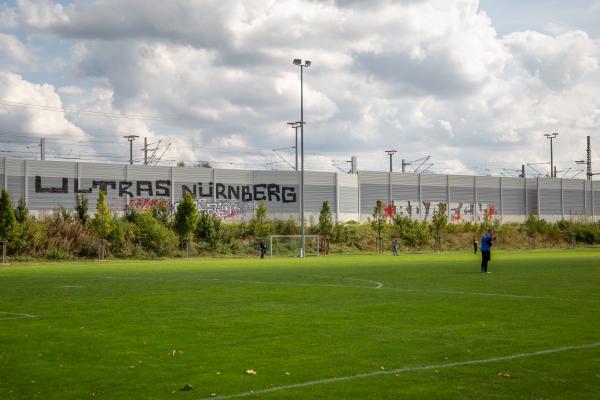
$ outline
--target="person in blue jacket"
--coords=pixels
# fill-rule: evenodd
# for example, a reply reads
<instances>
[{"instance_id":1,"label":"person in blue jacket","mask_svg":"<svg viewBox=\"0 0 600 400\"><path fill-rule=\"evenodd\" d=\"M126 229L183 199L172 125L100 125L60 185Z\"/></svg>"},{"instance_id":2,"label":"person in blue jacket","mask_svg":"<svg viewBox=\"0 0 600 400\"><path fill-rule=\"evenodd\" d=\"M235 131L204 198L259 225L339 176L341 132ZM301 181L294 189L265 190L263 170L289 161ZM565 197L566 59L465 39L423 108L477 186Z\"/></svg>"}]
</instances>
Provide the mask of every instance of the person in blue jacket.
<instances>
[{"instance_id":1,"label":"person in blue jacket","mask_svg":"<svg viewBox=\"0 0 600 400\"><path fill-rule=\"evenodd\" d=\"M493 234L491 229L488 229L484 234L481 239L480 244L480 249L482 257L481 268L481 273L492 273L488 271L488 263L491 259L491 248L496 238Z\"/></svg>"}]
</instances>

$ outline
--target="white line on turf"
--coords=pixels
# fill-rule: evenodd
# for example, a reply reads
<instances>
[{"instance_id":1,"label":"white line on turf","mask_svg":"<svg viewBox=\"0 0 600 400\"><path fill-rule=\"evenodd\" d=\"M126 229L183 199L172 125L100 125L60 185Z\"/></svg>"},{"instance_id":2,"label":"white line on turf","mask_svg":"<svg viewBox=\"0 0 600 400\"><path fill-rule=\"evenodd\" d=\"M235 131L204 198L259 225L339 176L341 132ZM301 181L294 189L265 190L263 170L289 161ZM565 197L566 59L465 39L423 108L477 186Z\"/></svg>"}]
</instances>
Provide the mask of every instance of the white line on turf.
<instances>
[{"instance_id":1,"label":"white line on turf","mask_svg":"<svg viewBox=\"0 0 600 400\"><path fill-rule=\"evenodd\" d=\"M579 350L600 347L600 342L549 349L537 351L483 359L471 360L442 364L435 364L423 366L408 367L391 370L382 370L338 377L321 379L293 384L233 394L209 397L201 400L225 400L234 398L247 397L268 393L337 382L387 375L418 371L422 371L455 367L490 363L551 354L575 350Z\"/></svg>"},{"instance_id":2,"label":"white line on turf","mask_svg":"<svg viewBox=\"0 0 600 400\"><path fill-rule=\"evenodd\" d=\"M35 318L39 316L25 313L17 313L0 311L0 320L4 320L21 319Z\"/></svg>"},{"instance_id":3,"label":"white line on turf","mask_svg":"<svg viewBox=\"0 0 600 400\"><path fill-rule=\"evenodd\" d=\"M445 294L449 294L471 296L499 297L511 298L536 299L564 301L570 301L584 303L597 303L596 301L590 300L577 299L547 296L522 295L507 293L481 292L442 290L415 289L403 288L384 287L382 282L369 280L339 277L335 278L375 283L377 287L367 286L328 284L291 282L264 281L233 279L211 278L194 278L194 280L205 281L246 283L253 284L275 285L282 286L314 287L356 288L361 289L374 290L372 289L429 294L434 295ZM173 279L167 279L147 277L121 277L105 276L104 279L115 280L159 280L164 281Z\"/></svg>"},{"instance_id":4,"label":"white line on turf","mask_svg":"<svg viewBox=\"0 0 600 400\"><path fill-rule=\"evenodd\" d=\"M366 287L364 288L371 289L381 289L385 286L382 282L371 280L365 279L351 278L338 276L320 275L312 275L315 277L327 278L343 280L352 281L363 282L375 284L375 287Z\"/></svg>"}]
</instances>

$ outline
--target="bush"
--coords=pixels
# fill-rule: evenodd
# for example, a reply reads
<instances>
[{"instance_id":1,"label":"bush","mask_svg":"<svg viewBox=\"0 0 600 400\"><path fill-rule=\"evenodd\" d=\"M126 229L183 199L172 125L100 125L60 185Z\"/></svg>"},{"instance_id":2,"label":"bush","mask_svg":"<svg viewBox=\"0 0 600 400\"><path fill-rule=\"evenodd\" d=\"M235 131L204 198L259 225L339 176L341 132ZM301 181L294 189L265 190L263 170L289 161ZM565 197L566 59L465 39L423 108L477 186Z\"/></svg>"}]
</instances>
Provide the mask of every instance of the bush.
<instances>
[{"instance_id":1,"label":"bush","mask_svg":"<svg viewBox=\"0 0 600 400\"><path fill-rule=\"evenodd\" d=\"M128 257L134 255L138 247L136 245L136 228L135 224L131 223L125 218L115 218L113 221L113 228L108 237L110 255L111 254L118 257Z\"/></svg>"},{"instance_id":2,"label":"bush","mask_svg":"<svg viewBox=\"0 0 600 400\"><path fill-rule=\"evenodd\" d=\"M278 235L296 235L300 234L300 227L291 217L287 220L276 220L272 222L272 233Z\"/></svg>"},{"instance_id":3,"label":"bush","mask_svg":"<svg viewBox=\"0 0 600 400\"><path fill-rule=\"evenodd\" d=\"M46 233L42 224L38 223L32 218L28 218L21 223L16 224L11 239L8 243L8 249L12 254L20 256L36 256L42 253L46 243Z\"/></svg>"},{"instance_id":4,"label":"bush","mask_svg":"<svg viewBox=\"0 0 600 400\"><path fill-rule=\"evenodd\" d=\"M157 221L152 211L147 211L139 215L135 224L135 235L137 244L145 250L156 256L166 256L175 254L178 247L179 240L177 236L174 232Z\"/></svg>"},{"instance_id":5,"label":"bush","mask_svg":"<svg viewBox=\"0 0 600 400\"><path fill-rule=\"evenodd\" d=\"M431 237L429 225L426 221L412 220L409 217L395 216L393 224L392 234L398 238L404 246L414 248L421 248L428 245Z\"/></svg>"},{"instance_id":6,"label":"bush","mask_svg":"<svg viewBox=\"0 0 600 400\"><path fill-rule=\"evenodd\" d=\"M54 217L47 218L44 222L46 236L47 254L52 254L53 257L60 253L70 254L71 257L95 257L98 253L99 237L95 232L76 221L70 220L64 220L62 213L57 213Z\"/></svg>"}]
</instances>

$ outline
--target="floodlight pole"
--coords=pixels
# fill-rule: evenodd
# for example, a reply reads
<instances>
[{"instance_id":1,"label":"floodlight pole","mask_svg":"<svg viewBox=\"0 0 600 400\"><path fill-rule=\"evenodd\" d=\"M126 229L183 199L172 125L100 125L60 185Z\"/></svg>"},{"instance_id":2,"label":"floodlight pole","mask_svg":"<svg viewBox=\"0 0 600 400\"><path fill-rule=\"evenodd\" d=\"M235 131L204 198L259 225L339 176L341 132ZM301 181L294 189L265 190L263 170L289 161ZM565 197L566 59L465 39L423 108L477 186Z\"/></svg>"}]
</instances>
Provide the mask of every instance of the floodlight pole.
<instances>
[{"instance_id":1,"label":"floodlight pole","mask_svg":"<svg viewBox=\"0 0 600 400\"><path fill-rule=\"evenodd\" d=\"M311 65L311 60L294 59L293 64L300 66L301 90L301 110L300 129L301 133L300 144L301 171L300 178L300 213L301 233L300 258L304 258L305 254L305 231L304 208L304 140L303 129L304 125L303 112L303 69Z\"/></svg>"}]
</instances>

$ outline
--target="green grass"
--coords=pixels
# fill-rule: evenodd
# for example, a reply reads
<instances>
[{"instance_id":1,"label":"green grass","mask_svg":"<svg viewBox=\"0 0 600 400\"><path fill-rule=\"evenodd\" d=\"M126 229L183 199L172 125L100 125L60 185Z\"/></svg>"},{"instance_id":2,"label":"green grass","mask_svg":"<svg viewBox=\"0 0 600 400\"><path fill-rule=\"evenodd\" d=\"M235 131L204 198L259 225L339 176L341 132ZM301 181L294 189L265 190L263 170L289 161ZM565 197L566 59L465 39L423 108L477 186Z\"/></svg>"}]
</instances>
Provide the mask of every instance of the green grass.
<instances>
[{"instance_id":1,"label":"green grass","mask_svg":"<svg viewBox=\"0 0 600 400\"><path fill-rule=\"evenodd\" d=\"M490 399L598 399L600 388L600 250L573 251L494 253L489 275L480 275L477 256L461 254L386 256L341 256L304 259L156 261L22 265L0 268L0 399L204 399L214 394L222 396L331 378L433 365L440 367L330 382L257 394L250 398L271 399ZM481 360L596 343L596 346L491 362L449 366L469 360ZM257 370L256 376L243 374L247 368ZM191 391L179 390L186 384L194 385ZM510 370L509 378L497 373Z\"/></svg>"}]
</instances>

